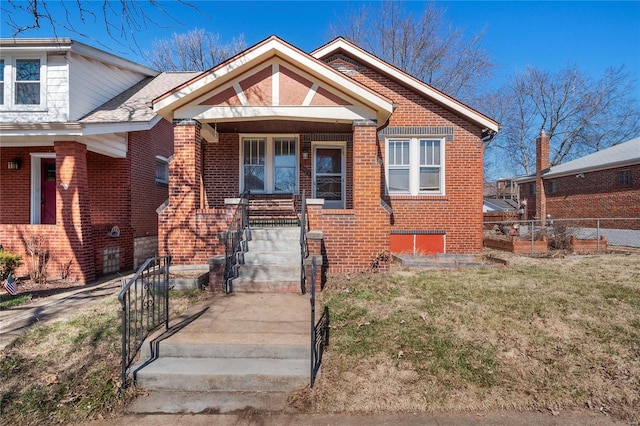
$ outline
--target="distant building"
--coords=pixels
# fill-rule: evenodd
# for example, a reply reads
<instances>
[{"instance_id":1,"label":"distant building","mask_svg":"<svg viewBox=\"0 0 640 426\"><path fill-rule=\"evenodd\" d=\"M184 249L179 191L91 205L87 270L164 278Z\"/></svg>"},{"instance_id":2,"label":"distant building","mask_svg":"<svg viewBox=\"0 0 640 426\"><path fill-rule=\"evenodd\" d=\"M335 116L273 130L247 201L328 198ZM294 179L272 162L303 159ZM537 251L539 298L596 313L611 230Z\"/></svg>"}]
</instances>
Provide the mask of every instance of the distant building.
<instances>
[{"instance_id":1,"label":"distant building","mask_svg":"<svg viewBox=\"0 0 640 426\"><path fill-rule=\"evenodd\" d=\"M557 218L640 218L640 137L628 141L566 163L549 167L549 139L543 131L537 141L537 171L535 176L529 176L518 179L520 194L520 200L526 203L526 214L529 219L550 217Z\"/></svg>"}]
</instances>

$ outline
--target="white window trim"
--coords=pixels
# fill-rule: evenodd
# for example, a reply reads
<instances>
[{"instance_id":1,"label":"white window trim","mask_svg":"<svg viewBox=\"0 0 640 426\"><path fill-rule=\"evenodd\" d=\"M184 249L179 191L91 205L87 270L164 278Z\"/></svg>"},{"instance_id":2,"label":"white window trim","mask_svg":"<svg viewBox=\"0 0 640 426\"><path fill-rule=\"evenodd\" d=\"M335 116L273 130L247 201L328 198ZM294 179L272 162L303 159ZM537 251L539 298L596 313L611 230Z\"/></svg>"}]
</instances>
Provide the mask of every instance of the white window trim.
<instances>
[{"instance_id":1,"label":"white window trim","mask_svg":"<svg viewBox=\"0 0 640 426\"><path fill-rule=\"evenodd\" d=\"M446 145L444 137L424 136L396 136L385 138L385 187L387 195L393 196L398 195L426 196L431 195L446 195L446 178L445 174L446 166ZM410 158L409 171L409 191L389 191L389 141L409 141L409 154ZM420 190L420 140L435 140L440 141L440 190Z\"/></svg>"},{"instance_id":2,"label":"white window trim","mask_svg":"<svg viewBox=\"0 0 640 426\"><path fill-rule=\"evenodd\" d=\"M30 221L31 225L41 224L41 189L42 191L41 182L41 159L46 158L51 158L55 159L56 157L55 153L31 153L31 192Z\"/></svg>"},{"instance_id":3,"label":"white window trim","mask_svg":"<svg viewBox=\"0 0 640 426\"><path fill-rule=\"evenodd\" d=\"M299 167L300 145L299 136L296 134L239 134L239 180L241 189L245 188L244 181L244 139L265 139L265 175L266 189L263 191L252 190L253 193L266 194L290 194L287 192L275 191L275 186L274 173L275 169L274 158L274 140L281 138L294 139L296 148L295 169L295 187L293 194L297 195L299 192Z\"/></svg>"},{"instance_id":4,"label":"white window trim","mask_svg":"<svg viewBox=\"0 0 640 426\"><path fill-rule=\"evenodd\" d=\"M169 182L168 177L169 179L169 172L168 159L165 157L158 155L155 156L155 161L154 165L157 167L158 162L162 162L165 168L167 178L165 180L159 179L158 180L157 173L155 177L155 182L158 183L164 184L168 184ZM154 171L155 173L155 168Z\"/></svg>"},{"instance_id":5,"label":"white window trim","mask_svg":"<svg viewBox=\"0 0 640 426\"><path fill-rule=\"evenodd\" d=\"M4 103L0 105L0 111L9 111L13 112L28 111L46 111L47 74L47 54L38 55L30 54L21 54L19 55L1 56L5 60L4 81ZM16 69L16 59L33 59L40 60L40 103L36 105L16 104L15 99Z\"/></svg>"}]
</instances>

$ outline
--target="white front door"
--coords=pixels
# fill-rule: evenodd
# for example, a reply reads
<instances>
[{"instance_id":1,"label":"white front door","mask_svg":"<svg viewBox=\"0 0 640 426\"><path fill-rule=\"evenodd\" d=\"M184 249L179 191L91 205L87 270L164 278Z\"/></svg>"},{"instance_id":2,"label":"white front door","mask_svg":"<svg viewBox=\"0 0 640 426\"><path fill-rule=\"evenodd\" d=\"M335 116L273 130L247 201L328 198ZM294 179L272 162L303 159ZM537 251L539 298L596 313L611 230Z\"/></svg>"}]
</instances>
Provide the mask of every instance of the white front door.
<instances>
[{"instance_id":1,"label":"white front door","mask_svg":"<svg viewBox=\"0 0 640 426\"><path fill-rule=\"evenodd\" d=\"M345 181L344 172L345 168L344 161L344 146L328 146L318 145L314 147L314 165L313 194L314 198L324 199L324 207L329 208L342 209L345 205Z\"/></svg>"}]
</instances>

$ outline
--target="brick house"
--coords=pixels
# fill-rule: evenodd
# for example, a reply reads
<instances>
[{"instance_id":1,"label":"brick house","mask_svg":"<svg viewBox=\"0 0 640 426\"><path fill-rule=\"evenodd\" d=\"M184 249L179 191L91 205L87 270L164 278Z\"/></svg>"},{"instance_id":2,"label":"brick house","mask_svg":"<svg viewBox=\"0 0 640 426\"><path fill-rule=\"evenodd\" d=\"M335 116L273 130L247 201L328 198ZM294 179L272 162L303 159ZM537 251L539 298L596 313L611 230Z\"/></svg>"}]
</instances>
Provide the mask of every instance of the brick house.
<instances>
[{"instance_id":1,"label":"brick house","mask_svg":"<svg viewBox=\"0 0 640 426\"><path fill-rule=\"evenodd\" d=\"M551 217L556 219L567 218L640 218L640 137L628 141L563 164L549 167L549 139L543 131L536 141L537 146L536 175L518 179L521 200L526 200L526 215L528 219ZM640 223L627 221L616 225L626 227L631 226L635 229L640 229Z\"/></svg>"},{"instance_id":2,"label":"brick house","mask_svg":"<svg viewBox=\"0 0 640 426\"><path fill-rule=\"evenodd\" d=\"M6 250L19 253L28 261L27 241L40 240L49 258L47 274L53 278L63 275L83 283L89 282L102 275L131 269L141 260L157 252L157 209L168 196L167 161L173 153L173 127L150 109L149 101L170 88L193 77L194 73L161 73L70 39L0 39L0 243ZM17 275L27 274L24 265Z\"/></svg>"},{"instance_id":3,"label":"brick house","mask_svg":"<svg viewBox=\"0 0 640 426\"><path fill-rule=\"evenodd\" d=\"M343 39L337 39L308 54L273 36L155 99L153 110L174 124L175 154L169 166L169 199L159 217L160 252L171 253L175 264L205 264L212 255L224 250L217 236L224 230L240 193L250 189L251 197L295 199L298 208L302 192L306 194L310 230L322 231L324 263L333 272L368 269L378 257L389 252L430 253L478 253L482 250L483 139L492 137L500 127L495 121L427 85Z\"/></svg>"}]
</instances>

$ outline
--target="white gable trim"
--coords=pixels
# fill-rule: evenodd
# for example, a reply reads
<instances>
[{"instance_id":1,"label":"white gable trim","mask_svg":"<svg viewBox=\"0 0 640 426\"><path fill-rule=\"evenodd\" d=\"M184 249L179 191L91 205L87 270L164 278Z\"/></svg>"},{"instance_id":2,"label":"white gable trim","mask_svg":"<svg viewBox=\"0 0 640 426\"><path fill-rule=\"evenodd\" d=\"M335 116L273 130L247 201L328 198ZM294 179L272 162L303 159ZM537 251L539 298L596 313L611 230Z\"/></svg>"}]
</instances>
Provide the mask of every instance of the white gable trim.
<instances>
[{"instance_id":1,"label":"white gable trim","mask_svg":"<svg viewBox=\"0 0 640 426\"><path fill-rule=\"evenodd\" d=\"M171 120L175 118L172 112L207 92L210 85L219 86L238 76L246 69L262 62L273 56L279 56L296 66L305 70L316 79L326 82L332 82L334 86L338 86L360 103L378 111L376 118L381 126L386 121L393 111L393 104L388 100L356 83L322 63L317 61L296 49L273 37L218 68L213 70L179 89L158 99L154 103L154 111Z\"/></svg>"},{"instance_id":2,"label":"white gable trim","mask_svg":"<svg viewBox=\"0 0 640 426\"><path fill-rule=\"evenodd\" d=\"M369 66L379 70L397 80L402 82L415 90L454 111L458 112L472 121L486 128L495 132L499 131L499 125L493 121L468 107L458 102L409 75L386 63L365 51L360 49L340 38L335 40L311 53L317 60L326 57L339 50L343 50Z\"/></svg>"}]
</instances>

